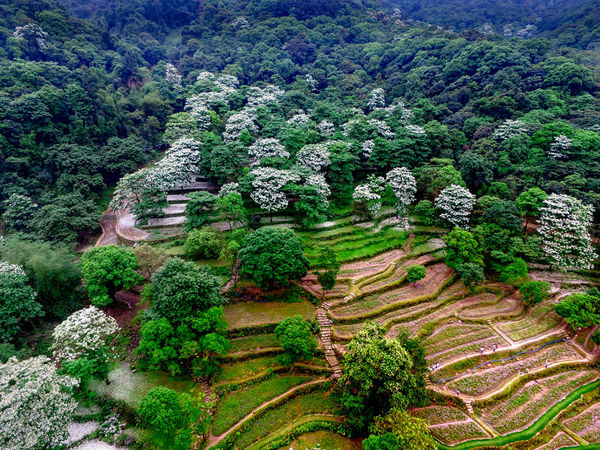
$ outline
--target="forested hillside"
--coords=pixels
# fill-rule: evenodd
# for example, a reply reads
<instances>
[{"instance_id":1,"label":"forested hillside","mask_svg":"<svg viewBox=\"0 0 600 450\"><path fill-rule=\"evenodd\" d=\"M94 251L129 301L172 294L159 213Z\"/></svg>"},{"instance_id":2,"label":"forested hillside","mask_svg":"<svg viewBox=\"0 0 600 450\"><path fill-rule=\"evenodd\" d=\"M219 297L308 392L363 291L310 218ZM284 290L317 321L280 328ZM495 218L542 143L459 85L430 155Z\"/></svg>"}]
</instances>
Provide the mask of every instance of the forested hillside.
<instances>
[{"instance_id":1,"label":"forested hillside","mask_svg":"<svg viewBox=\"0 0 600 450\"><path fill-rule=\"evenodd\" d=\"M455 449L513 445L529 449L598 443L600 312L598 243L600 212L600 98L598 5L587 0L559 1L263 0L0 0L0 448L87 448L97 444L136 448L232 448Z\"/></svg>"}]
</instances>

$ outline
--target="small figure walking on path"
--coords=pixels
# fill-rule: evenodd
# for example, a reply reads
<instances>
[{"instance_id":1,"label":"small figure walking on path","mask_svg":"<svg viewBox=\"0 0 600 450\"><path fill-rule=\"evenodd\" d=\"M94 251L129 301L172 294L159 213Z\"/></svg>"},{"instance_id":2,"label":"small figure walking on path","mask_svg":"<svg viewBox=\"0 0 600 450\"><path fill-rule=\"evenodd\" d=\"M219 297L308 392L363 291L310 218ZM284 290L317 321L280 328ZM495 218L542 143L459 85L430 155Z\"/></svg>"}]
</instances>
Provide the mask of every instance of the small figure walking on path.
<instances>
[{"instance_id":1,"label":"small figure walking on path","mask_svg":"<svg viewBox=\"0 0 600 450\"><path fill-rule=\"evenodd\" d=\"M333 320L330 319L329 321L329 325L332 326L333 324Z\"/></svg>"},{"instance_id":2,"label":"small figure walking on path","mask_svg":"<svg viewBox=\"0 0 600 450\"><path fill-rule=\"evenodd\" d=\"M493 344L493 351L496 352L497 348L497 344Z\"/></svg>"},{"instance_id":3,"label":"small figure walking on path","mask_svg":"<svg viewBox=\"0 0 600 450\"><path fill-rule=\"evenodd\" d=\"M547 370L548 366L549 361L547 359L545 363L545 367Z\"/></svg>"},{"instance_id":4,"label":"small figure walking on path","mask_svg":"<svg viewBox=\"0 0 600 450\"><path fill-rule=\"evenodd\" d=\"M481 347L480 350L480 354L483 355L484 349L484 347Z\"/></svg>"}]
</instances>

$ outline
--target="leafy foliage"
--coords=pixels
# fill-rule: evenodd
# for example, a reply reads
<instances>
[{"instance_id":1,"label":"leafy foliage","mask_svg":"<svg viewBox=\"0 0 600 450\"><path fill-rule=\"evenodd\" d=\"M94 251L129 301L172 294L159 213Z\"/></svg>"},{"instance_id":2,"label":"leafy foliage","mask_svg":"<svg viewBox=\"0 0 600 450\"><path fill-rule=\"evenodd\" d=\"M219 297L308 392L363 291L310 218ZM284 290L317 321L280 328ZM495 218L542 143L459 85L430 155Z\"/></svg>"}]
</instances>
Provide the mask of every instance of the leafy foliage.
<instances>
[{"instance_id":1,"label":"leafy foliage","mask_svg":"<svg viewBox=\"0 0 600 450\"><path fill-rule=\"evenodd\" d=\"M311 325L299 315L282 320L275 330L275 335L279 342L285 353L281 356L280 360L283 364L288 366L299 360L309 360L314 357L317 346L316 340L312 334Z\"/></svg>"},{"instance_id":2,"label":"leafy foliage","mask_svg":"<svg viewBox=\"0 0 600 450\"><path fill-rule=\"evenodd\" d=\"M549 297L551 287L549 283L544 281L529 281L524 283L520 286L519 290L523 297L526 303L532 306L537 304Z\"/></svg>"}]
</instances>

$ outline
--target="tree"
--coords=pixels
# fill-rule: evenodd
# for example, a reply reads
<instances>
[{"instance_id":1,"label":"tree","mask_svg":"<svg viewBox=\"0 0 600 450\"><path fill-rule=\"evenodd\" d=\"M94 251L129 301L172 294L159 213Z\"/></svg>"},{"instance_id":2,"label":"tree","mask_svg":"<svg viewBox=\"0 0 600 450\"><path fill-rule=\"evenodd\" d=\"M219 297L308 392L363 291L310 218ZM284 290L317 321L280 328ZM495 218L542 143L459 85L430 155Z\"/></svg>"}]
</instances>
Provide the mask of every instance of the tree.
<instances>
[{"instance_id":1,"label":"tree","mask_svg":"<svg viewBox=\"0 0 600 450\"><path fill-rule=\"evenodd\" d=\"M423 420L413 416L404 410L396 408L384 416L376 417L369 430L372 435L368 438L370 439L374 436L381 436L377 446L371 448L376 449L387 449L381 445L390 439L383 438L390 435L395 436L398 446L393 449L420 450L436 450L437 446L435 441L428 432L427 422ZM363 442L363 448L368 449Z\"/></svg>"},{"instance_id":2,"label":"tree","mask_svg":"<svg viewBox=\"0 0 600 450\"><path fill-rule=\"evenodd\" d=\"M162 217L165 215L164 210L168 205L166 193L153 186L150 186L142 189L140 201L131 208L132 213L133 213L138 221L146 222L150 219Z\"/></svg>"},{"instance_id":3,"label":"tree","mask_svg":"<svg viewBox=\"0 0 600 450\"><path fill-rule=\"evenodd\" d=\"M392 433L386 433L380 436L376 435L370 435L367 439L363 440L362 445L364 450L397 450L401 448L400 443L397 437Z\"/></svg>"},{"instance_id":4,"label":"tree","mask_svg":"<svg viewBox=\"0 0 600 450\"><path fill-rule=\"evenodd\" d=\"M6 228L11 231L26 232L29 230L31 222L34 216L37 207L28 196L16 193L13 193L4 203L4 212L2 216L3 221Z\"/></svg>"},{"instance_id":5,"label":"tree","mask_svg":"<svg viewBox=\"0 0 600 450\"><path fill-rule=\"evenodd\" d=\"M416 186L416 182L414 177L410 171L404 167L392 169L386 176L386 182L392 189L397 200L398 216L404 219L406 228L408 227L408 223L406 215L406 207L415 200Z\"/></svg>"},{"instance_id":6,"label":"tree","mask_svg":"<svg viewBox=\"0 0 600 450\"><path fill-rule=\"evenodd\" d=\"M247 219L247 213L241 194L234 192L228 194L217 198L215 204L217 214L226 219L229 223L231 231L239 223L243 224Z\"/></svg>"},{"instance_id":7,"label":"tree","mask_svg":"<svg viewBox=\"0 0 600 450\"><path fill-rule=\"evenodd\" d=\"M539 303L543 300L549 297L551 287L549 283L544 281L529 281L522 284L519 289L520 293L522 294L525 301L528 305L533 306Z\"/></svg>"},{"instance_id":8,"label":"tree","mask_svg":"<svg viewBox=\"0 0 600 450\"><path fill-rule=\"evenodd\" d=\"M407 268L407 281L414 284L416 286L418 281L426 277L426 270L425 266L421 265L413 265Z\"/></svg>"},{"instance_id":9,"label":"tree","mask_svg":"<svg viewBox=\"0 0 600 450\"><path fill-rule=\"evenodd\" d=\"M137 261L135 255L132 250L120 248L114 245L95 247L85 252L81 258L81 269L92 304L99 307L103 307L109 305L114 299L115 293L120 289L129 289L144 279L135 271L137 268Z\"/></svg>"},{"instance_id":10,"label":"tree","mask_svg":"<svg viewBox=\"0 0 600 450\"><path fill-rule=\"evenodd\" d=\"M36 293L28 284L27 276L21 267L2 261L0 264L0 341L5 342L10 342L21 331L24 322L43 316L44 314L42 307L36 300Z\"/></svg>"},{"instance_id":11,"label":"tree","mask_svg":"<svg viewBox=\"0 0 600 450\"><path fill-rule=\"evenodd\" d=\"M152 277L151 293L152 308L158 316L167 318L170 322L177 323L183 321L186 317L193 316L196 312L205 311L212 307L224 304L225 300L220 293L220 281L205 267L198 267L195 263L176 258L170 258Z\"/></svg>"},{"instance_id":12,"label":"tree","mask_svg":"<svg viewBox=\"0 0 600 450\"><path fill-rule=\"evenodd\" d=\"M150 390L143 399L138 410L142 425L153 430L157 436L168 448L181 449L189 449L194 434L205 437L210 425L210 409L212 405L206 402L204 394L200 393L195 398L186 393L178 393L171 389L159 385Z\"/></svg>"},{"instance_id":13,"label":"tree","mask_svg":"<svg viewBox=\"0 0 600 450\"><path fill-rule=\"evenodd\" d=\"M438 212L440 218L454 226L462 228L468 228L469 218L475 203L475 196L466 189L457 185L451 185L441 191L439 196L435 200L435 207Z\"/></svg>"},{"instance_id":14,"label":"tree","mask_svg":"<svg viewBox=\"0 0 600 450\"><path fill-rule=\"evenodd\" d=\"M596 288L592 288L585 293L578 293L570 295L555 305L555 312L566 319L565 320L573 329L586 328L590 326L600 324L600 293Z\"/></svg>"},{"instance_id":15,"label":"tree","mask_svg":"<svg viewBox=\"0 0 600 450\"><path fill-rule=\"evenodd\" d=\"M43 242L34 242L23 240L12 236L3 240L0 246L0 256L8 262L22 267L37 294L36 301L42 305L46 314L53 318L62 319L71 311L77 308L83 296L81 286L81 272L75 261L75 256L66 246L58 246Z\"/></svg>"},{"instance_id":16,"label":"tree","mask_svg":"<svg viewBox=\"0 0 600 450\"><path fill-rule=\"evenodd\" d=\"M421 404L425 398L424 373L421 369L415 370L415 365L411 355L400 341L386 338L384 330L375 323L367 322L348 345L348 350L343 359L344 371L339 383L342 390L341 403L347 418L347 427L358 432L364 432L375 416L385 414L392 408L405 408Z\"/></svg>"},{"instance_id":17,"label":"tree","mask_svg":"<svg viewBox=\"0 0 600 450\"><path fill-rule=\"evenodd\" d=\"M213 216L215 204L217 199L216 196L205 191L199 191L187 195L189 199L185 207L185 214L187 219L186 228L189 231L198 228L200 228L210 222Z\"/></svg>"},{"instance_id":18,"label":"tree","mask_svg":"<svg viewBox=\"0 0 600 450\"><path fill-rule=\"evenodd\" d=\"M340 264L337 259L337 255L332 246L327 245L320 249L318 261L317 263L318 267L323 269L326 271L320 271L317 276L317 279L323 290L327 290L331 289L335 286L338 272L339 272Z\"/></svg>"},{"instance_id":19,"label":"tree","mask_svg":"<svg viewBox=\"0 0 600 450\"><path fill-rule=\"evenodd\" d=\"M186 316L177 322L172 323L165 317L144 322L140 330L141 341L135 352L139 357L137 365L140 369L153 371L158 370L168 371L171 375L190 374L196 377L210 378L216 374L219 368L219 362L218 357L226 354L230 347L226 335L227 324L223 318L223 307L212 307L205 311Z\"/></svg>"},{"instance_id":20,"label":"tree","mask_svg":"<svg viewBox=\"0 0 600 450\"><path fill-rule=\"evenodd\" d=\"M434 223L435 209L432 202L428 200L422 200L413 208L413 214L417 216L421 220L423 224L427 225L431 225Z\"/></svg>"},{"instance_id":21,"label":"tree","mask_svg":"<svg viewBox=\"0 0 600 450\"><path fill-rule=\"evenodd\" d=\"M596 331L591 337L592 341L597 345L600 346L600 331Z\"/></svg>"},{"instance_id":22,"label":"tree","mask_svg":"<svg viewBox=\"0 0 600 450\"><path fill-rule=\"evenodd\" d=\"M525 227L527 227L530 217L539 217L540 213L540 209L544 204L548 196L544 191L537 187L533 187L520 193L516 201L520 213L526 218Z\"/></svg>"},{"instance_id":23,"label":"tree","mask_svg":"<svg viewBox=\"0 0 600 450\"><path fill-rule=\"evenodd\" d=\"M132 249L134 253L138 264L137 271L145 280L149 280L154 273L163 265L167 258L168 257L157 248L146 243Z\"/></svg>"},{"instance_id":24,"label":"tree","mask_svg":"<svg viewBox=\"0 0 600 450\"><path fill-rule=\"evenodd\" d=\"M548 261L552 266L563 270L569 267L585 269L591 268L596 255L591 244L589 229L592 223L592 207L582 203L577 199L566 195L556 194L551 194L540 209L541 213L539 233L542 237L544 251Z\"/></svg>"},{"instance_id":25,"label":"tree","mask_svg":"<svg viewBox=\"0 0 600 450\"><path fill-rule=\"evenodd\" d=\"M304 255L303 242L291 230L276 228L261 228L245 237L243 245L238 254L241 264L240 274L249 278L262 288L269 289L276 285L286 285L292 280L297 280L305 275L309 267L309 261Z\"/></svg>"},{"instance_id":26,"label":"tree","mask_svg":"<svg viewBox=\"0 0 600 450\"><path fill-rule=\"evenodd\" d=\"M302 167L307 168L316 173L320 172L331 164L330 156L330 152L325 144L310 144L305 146L297 152L296 157L297 164Z\"/></svg>"},{"instance_id":27,"label":"tree","mask_svg":"<svg viewBox=\"0 0 600 450\"><path fill-rule=\"evenodd\" d=\"M521 222L515 202L507 200L496 200L484 209L484 213L483 218L484 222L496 224L501 228L509 231L514 234L519 233L521 229Z\"/></svg>"},{"instance_id":28,"label":"tree","mask_svg":"<svg viewBox=\"0 0 600 450\"><path fill-rule=\"evenodd\" d=\"M445 261L448 266L456 270L459 265L466 263L472 263L483 266L483 255L480 245L471 232L463 230L459 228L455 228L443 238L446 244L446 254Z\"/></svg>"},{"instance_id":29,"label":"tree","mask_svg":"<svg viewBox=\"0 0 600 450\"><path fill-rule=\"evenodd\" d=\"M331 190L333 198L338 201L350 197L354 183L354 178L353 173L358 166L358 160L357 156L350 152L349 147L346 142L339 141L329 146L331 164L327 173L327 177L330 182Z\"/></svg>"},{"instance_id":30,"label":"tree","mask_svg":"<svg viewBox=\"0 0 600 450\"><path fill-rule=\"evenodd\" d=\"M64 366L70 363L71 367L66 368L67 373L80 375L84 373L88 376L107 380L109 358L112 352L107 342L109 338L117 332L119 328L115 320L93 306L89 306L72 314L55 328L53 332L53 358Z\"/></svg>"},{"instance_id":31,"label":"tree","mask_svg":"<svg viewBox=\"0 0 600 450\"><path fill-rule=\"evenodd\" d=\"M303 228L312 228L318 223L322 222L327 218L326 214L329 204L326 198L322 194L318 186L305 184L304 186L297 186L292 190L299 197L294 203L294 208L299 214L298 218L300 223Z\"/></svg>"},{"instance_id":32,"label":"tree","mask_svg":"<svg viewBox=\"0 0 600 450\"><path fill-rule=\"evenodd\" d=\"M501 272L499 277L500 281L505 282L515 287L518 287L529 279L528 275L527 264L522 258L517 258L504 268Z\"/></svg>"},{"instance_id":33,"label":"tree","mask_svg":"<svg viewBox=\"0 0 600 450\"><path fill-rule=\"evenodd\" d=\"M214 259L219 257L223 245L220 235L211 227L205 227L201 229L194 229L189 233L184 245L184 251L187 256L194 258Z\"/></svg>"},{"instance_id":34,"label":"tree","mask_svg":"<svg viewBox=\"0 0 600 450\"><path fill-rule=\"evenodd\" d=\"M459 274L461 276L461 280L464 285L471 290L475 287L485 282L485 278L482 266L471 262L467 262L456 266L456 270Z\"/></svg>"},{"instance_id":35,"label":"tree","mask_svg":"<svg viewBox=\"0 0 600 450\"><path fill-rule=\"evenodd\" d=\"M381 196L383 189L384 179L381 177L377 177L371 176L366 184L357 185L352 196L355 203L355 208L360 215L374 219L375 219L382 205Z\"/></svg>"},{"instance_id":36,"label":"tree","mask_svg":"<svg viewBox=\"0 0 600 450\"><path fill-rule=\"evenodd\" d=\"M314 357L317 346L316 340L312 334L311 326L309 322L304 320L302 316L298 315L284 320L275 328L275 335L284 351L284 354L278 357L278 361L285 366L289 366L299 360L310 360Z\"/></svg>"},{"instance_id":37,"label":"tree","mask_svg":"<svg viewBox=\"0 0 600 450\"><path fill-rule=\"evenodd\" d=\"M272 138L259 138L249 147L249 156L251 160L251 165L260 165L262 160L269 158L269 159L274 158L288 159L290 155L288 151L286 151L284 146L276 139Z\"/></svg>"},{"instance_id":38,"label":"tree","mask_svg":"<svg viewBox=\"0 0 600 450\"><path fill-rule=\"evenodd\" d=\"M276 169L268 167L263 167L252 170L251 175L255 176L252 182L252 192L250 196L254 202L269 213L281 210L288 206L287 196L283 190L285 186L289 183L298 181L300 177L296 174L289 171Z\"/></svg>"},{"instance_id":39,"label":"tree","mask_svg":"<svg viewBox=\"0 0 600 450\"><path fill-rule=\"evenodd\" d=\"M62 444L68 437L67 427L71 423L77 404L71 394L71 389L77 385L77 381L71 377L58 375L54 364L45 355L20 361L13 357L4 364L0 364L0 447L29 449L42 448L53 448Z\"/></svg>"}]
</instances>

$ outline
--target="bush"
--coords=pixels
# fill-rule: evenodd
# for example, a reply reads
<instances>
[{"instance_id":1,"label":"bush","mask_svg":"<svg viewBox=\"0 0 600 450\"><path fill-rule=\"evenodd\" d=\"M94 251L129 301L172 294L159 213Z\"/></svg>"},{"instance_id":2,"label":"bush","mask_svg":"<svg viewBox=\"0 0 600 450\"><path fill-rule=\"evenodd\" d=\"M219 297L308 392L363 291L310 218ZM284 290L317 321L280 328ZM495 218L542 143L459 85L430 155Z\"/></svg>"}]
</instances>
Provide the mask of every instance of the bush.
<instances>
[{"instance_id":1,"label":"bush","mask_svg":"<svg viewBox=\"0 0 600 450\"><path fill-rule=\"evenodd\" d=\"M222 244L220 236L215 230L210 227L206 227L201 229L195 229L190 232L184 244L184 251L186 255L194 258L211 259L215 259L219 257L221 250Z\"/></svg>"},{"instance_id":2,"label":"bush","mask_svg":"<svg viewBox=\"0 0 600 450\"><path fill-rule=\"evenodd\" d=\"M530 281L520 285L522 286L518 289L523 296L526 303L532 306L538 304L543 300L549 297L550 287L551 287L549 283L544 281Z\"/></svg>"},{"instance_id":3,"label":"bush","mask_svg":"<svg viewBox=\"0 0 600 450\"><path fill-rule=\"evenodd\" d=\"M521 258L517 258L511 263L502 270L499 278L500 280L509 284L516 287L522 284L527 281L528 277L527 265L525 261Z\"/></svg>"},{"instance_id":4,"label":"bush","mask_svg":"<svg viewBox=\"0 0 600 450\"><path fill-rule=\"evenodd\" d=\"M278 358L279 362L283 365L289 366L300 359L309 360L313 358L318 344L312 334L311 324L298 315L291 318L287 318L279 324L275 330L275 334L279 341L285 353Z\"/></svg>"}]
</instances>

